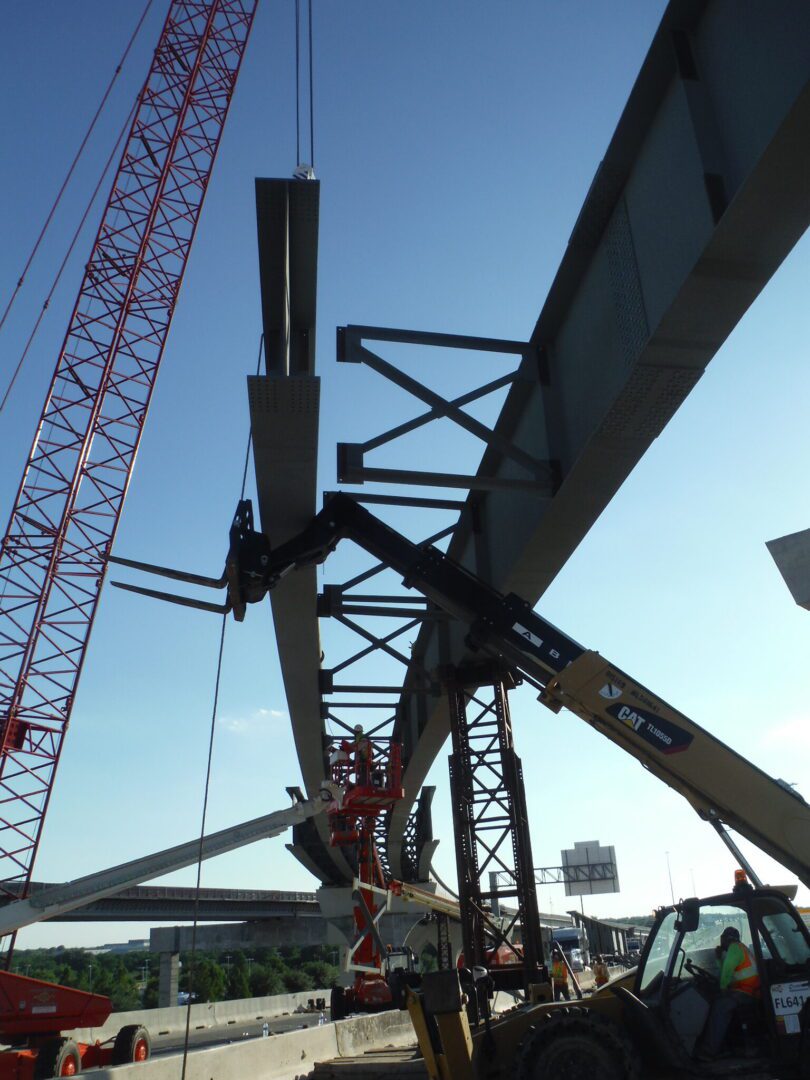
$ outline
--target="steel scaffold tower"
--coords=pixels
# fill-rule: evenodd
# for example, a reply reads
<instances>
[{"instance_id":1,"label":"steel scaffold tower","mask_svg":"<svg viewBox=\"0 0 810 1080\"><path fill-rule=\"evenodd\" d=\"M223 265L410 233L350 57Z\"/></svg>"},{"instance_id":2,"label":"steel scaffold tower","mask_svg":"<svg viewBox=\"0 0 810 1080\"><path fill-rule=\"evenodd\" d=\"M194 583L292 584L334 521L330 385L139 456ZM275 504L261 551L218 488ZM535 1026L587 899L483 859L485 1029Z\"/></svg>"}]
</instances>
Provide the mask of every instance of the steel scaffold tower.
<instances>
[{"instance_id":1,"label":"steel scaffold tower","mask_svg":"<svg viewBox=\"0 0 810 1080\"><path fill-rule=\"evenodd\" d=\"M96 609L107 557L113 541L196 226L258 0L171 0L168 12L84 274L0 552L0 897L26 894Z\"/></svg>"}]
</instances>

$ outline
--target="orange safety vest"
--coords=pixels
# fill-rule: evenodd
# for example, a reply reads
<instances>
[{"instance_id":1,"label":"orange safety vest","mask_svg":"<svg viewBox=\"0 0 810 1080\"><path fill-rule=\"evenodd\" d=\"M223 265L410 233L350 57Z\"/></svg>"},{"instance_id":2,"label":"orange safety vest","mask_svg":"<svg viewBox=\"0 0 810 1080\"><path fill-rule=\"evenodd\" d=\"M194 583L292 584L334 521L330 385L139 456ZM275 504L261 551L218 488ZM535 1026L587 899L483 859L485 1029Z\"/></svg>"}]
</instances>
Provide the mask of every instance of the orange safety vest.
<instances>
[{"instance_id":1,"label":"orange safety vest","mask_svg":"<svg viewBox=\"0 0 810 1080\"><path fill-rule=\"evenodd\" d=\"M567 969L563 961L559 959L554 959L552 965L552 981L556 983L562 983L567 984L568 980L568 974Z\"/></svg>"},{"instance_id":2,"label":"orange safety vest","mask_svg":"<svg viewBox=\"0 0 810 1080\"><path fill-rule=\"evenodd\" d=\"M594 967L594 976L596 985L599 986L603 985L609 981L609 972L606 964L597 962Z\"/></svg>"},{"instance_id":3,"label":"orange safety vest","mask_svg":"<svg viewBox=\"0 0 810 1080\"><path fill-rule=\"evenodd\" d=\"M760 989L761 981L756 969L756 965L749 949L741 942L734 942L743 950L743 957L739 964L734 969L730 983L729 988L756 996Z\"/></svg>"}]
</instances>

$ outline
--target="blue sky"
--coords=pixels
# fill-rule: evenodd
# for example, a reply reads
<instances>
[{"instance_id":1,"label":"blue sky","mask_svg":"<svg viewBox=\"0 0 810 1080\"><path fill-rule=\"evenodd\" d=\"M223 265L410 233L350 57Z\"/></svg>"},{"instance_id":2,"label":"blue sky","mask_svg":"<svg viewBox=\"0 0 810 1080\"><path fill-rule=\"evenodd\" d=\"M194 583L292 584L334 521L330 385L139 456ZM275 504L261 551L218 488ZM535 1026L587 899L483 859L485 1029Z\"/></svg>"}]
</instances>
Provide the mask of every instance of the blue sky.
<instances>
[{"instance_id":1,"label":"blue sky","mask_svg":"<svg viewBox=\"0 0 810 1080\"><path fill-rule=\"evenodd\" d=\"M315 166L322 183L318 366L323 382L320 486L335 487L334 445L364 439L414 412L406 398L380 388L371 374L334 363L334 327L350 321L524 339L532 329L581 204L664 8L661 0L539 2L315 2ZM765 540L809 526L806 491L810 244L803 239L715 359L694 392L615 498L542 601L541 612L583 643L595 648L764 768L810 792L806 681L810 615L795 608L764 547ZM262 0L198 232L119 534L118 553L217 573L239 487L248 424L244 375L255 368L260 324L252 178L290 174L295 164L292 0ZM217 620L105 590L40 850L37 877L62 881L190 837L198 830L218 631ZM517 742L527 776L536 861L552 865L573 841L595 838L617 846L622 893L586 901L586 909L602 914L640 913L669 898L665 852L669 850L675 894L722 890L731 879L732 860L685 803L573 716L553 716L520 691L513 702ZM0 43L0 112L5 150L0 168L0 300L12 289L56 189L140 12L140 2L17 4ZM219 828L285 805L284 787L299 780L267 607L228 627L208 826ZM143 77L167 6L157 0L0 342L0 380L8 377L101 163ZM10 507L92 237L87 231L46 317L39 340L0 424L0 512ZM315 884L277 839L206 865L204 884L309 890ZM501 363L446 356L423 361L422 375L441 392L473 385ZM20 944L88 943L136 935L141 927L43 926L24 932ZM480 447L437 428L427 450L473 472ZM451 836L444 752L434 766L436 835ZM435 862L443 878L454 876L452 843L445 838ZM542 909L570 907L560 889L543 889ZM759 859L765 878L787 878ZM192 869L172 880L192 882Z\"/></svg>"}]
</instances>

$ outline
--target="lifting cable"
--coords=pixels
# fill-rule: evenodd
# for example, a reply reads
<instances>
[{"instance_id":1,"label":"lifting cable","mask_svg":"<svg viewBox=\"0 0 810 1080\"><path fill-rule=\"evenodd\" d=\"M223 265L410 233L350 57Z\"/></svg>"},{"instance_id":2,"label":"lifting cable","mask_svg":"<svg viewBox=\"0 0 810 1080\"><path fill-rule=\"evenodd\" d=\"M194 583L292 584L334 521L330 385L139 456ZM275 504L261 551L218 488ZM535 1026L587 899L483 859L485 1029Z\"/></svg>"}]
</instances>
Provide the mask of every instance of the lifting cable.
<instances>
[{"instance_id":1,"label":"lifting cable","mask_svg":"<svg viewBox=\"0 0 810 1080\"><path fill-rule=\"evenodd\" d=\"M296 167L303 165L301 157L301 106L302 90L301 67L301 0L295 0L295 39L296 123ZM308 46L308 77L309 111L309 168L314 170L315 161L314 142L314 100L313 87L314 83L313 64L313 23L312 0L308 0L308 20L307 24Z\"/></svg>"},{"instance_id":2,"label":"lifting cable","mask_svg":"<svg viewBox=\"0 0 810 1080\"><path fill-rule=\"evenodd\" d=\"M146 6L134 30L118 63L74 157L26 262L16 285L0 318L0 328L1 330L25 280L26 275L48 229L67 186L107 101L116 80L121 71L126 59L152 5L153 0L147 0Z\"/></svg>"},{"instance_id":3,"label":"lifting cable","mask_svg":"<svg viewBox=\"0 0 810 1080\"><path fill-rule=\"evenodd\" d=\"M313 40L312 17L312 0L308 0L308 40L309 62L309 97L310 113L309 117L310 125L310 166L314 169L315 163L314 140L314 107L313 84Z\"/></svg>"},{"instance_id":4,"label":"lifting cable","mask_svg":"<svg viewBox=\"0 0 810 1080\"><path fill-rule=\"evenodd\" d=\"M37 318L27 340L0 402L0 414L3 411L27 356L64 271L89 215L101 187L134 116L138 102L137 96L131 109L121 128L115 143L104 165L97 182L74 233Z\"/></svg>"},{"instance_id":5,"label":"lifting cable","mask_svg":"<svg viewBox=\"0 0 810 1080\"><path fill-rule=\"evenodd\" d=\"M213 753L213 748L222 670L225 636L228 614L222 616L209 735L207 760L200 828L198 857L197 862L190 955L189 978L181 1080L185 1080L190 1033L191 1008L193 998L196 952L196 943L199 914L203 852L209 795ZM244 500L252 441L252 426L249 430L243 470L240 499ZM260 338L256 375L260 373L262 359L264 352L264 334Z\"/></svg>"},{"instance_id":6,"label":"lifting cable","mask_svg":"<svg viewBox=\"0 0 810 1080\"><path fill-rule=\"evenodd\" d=\"M432 874L438 884L454 899L458 901L460 896L450 888L442 879L437 872L432 862L431 862L428 869L430 874Z\"/></svg>"}]
</instances>

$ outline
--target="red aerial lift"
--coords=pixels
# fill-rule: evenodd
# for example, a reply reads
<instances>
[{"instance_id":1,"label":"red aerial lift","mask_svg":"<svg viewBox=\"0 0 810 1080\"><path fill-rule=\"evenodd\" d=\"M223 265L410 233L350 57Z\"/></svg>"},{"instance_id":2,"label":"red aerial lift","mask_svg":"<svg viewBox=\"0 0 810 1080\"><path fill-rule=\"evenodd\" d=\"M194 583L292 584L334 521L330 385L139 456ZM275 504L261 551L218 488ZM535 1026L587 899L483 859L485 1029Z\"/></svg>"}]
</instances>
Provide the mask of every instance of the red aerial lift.
<instances>
[{"instance_id":1,"label":"red aerial lift","mask_svg":"<svg viewBox=\"0 0 810 1080\"><path fill-rule=\"evenodd\" d=\"M331 1019L341 1019L351 1012L366 1012L387 1009L392 1006L392 994L386 977L392 961L401 957L402 950L390 950L383 944L378 927L379 919L389 907L389 891L375 842L375 822L403 797L401 749L397 742L372 739L357 725L353 737L341 740L333 746L330 756L331 781L345 792L341 804L330 811L330 843L346 849L349 860L357 868L353 895L355 939L347 955L346 968L356 974L351 987L333 987L331 1002Z\"/></svg>"},{"instance_id":2,"label":"red aerial lift","mask_svg":"<svg viewBox=\"0 0 810 1080\"><path fill-rule=\"evenodd\" d=\"M0 1042L9 1048L0 1054L0 1080L37 1080L58 1076L72 1076L86 1068L143 1061L151 1054L148 1030L138 1025L124 1026L113 1039L103 1045L78 1043L63 1034L77 1028L102 1027L111 1013L110 999L0 970ZM314 798L295 802L292 806L193 840L64 884L51 886L0 907L0 935L13 934L20 928L46 918L53 918L142 882L278 834L291 827L341 804L344 793L336 786L327 784Z\"/></svg>"},{"instance_id":3,"label":"red aerial lift","mask_svg":"<svg viewBox=\"0 0 810 1080\"><path fill-rule=\"evenodd\" d=\"M85 1069L145 1061L150 1055L151 1044L147 1029L138 1025L123 1026L113 1040L88 1044L64 1036L65 1031L103 1026L112 1011L111 1000L106 997L61 986L0 970L0 1041L9 1047L0 1053L0 1080L44 1080L48 1078L75 1076Z\"/></svg>"}]
</instances>

